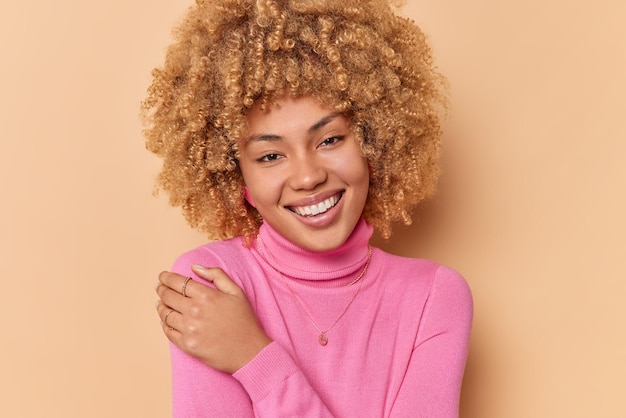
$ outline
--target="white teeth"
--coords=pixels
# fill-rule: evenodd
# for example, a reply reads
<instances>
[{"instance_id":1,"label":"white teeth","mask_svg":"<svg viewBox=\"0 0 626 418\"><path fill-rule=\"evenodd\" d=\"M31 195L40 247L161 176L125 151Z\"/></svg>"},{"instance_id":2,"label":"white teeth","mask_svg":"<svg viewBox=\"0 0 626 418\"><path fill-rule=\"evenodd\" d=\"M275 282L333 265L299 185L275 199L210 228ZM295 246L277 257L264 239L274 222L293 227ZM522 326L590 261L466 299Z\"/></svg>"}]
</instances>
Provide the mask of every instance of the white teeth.
<instances>
[{"instance_id":1,"label":"white teeth","mask_svg":"<svg viewBox=\"0 0 626 418\"><path fill-rule=\"evenodd\" d=\"M333 196L316 205L292 208L294 212L301 216L314 216L323 213L327 211L336 205L339 200L338 196Z\"/></svg>"}]
</instances>

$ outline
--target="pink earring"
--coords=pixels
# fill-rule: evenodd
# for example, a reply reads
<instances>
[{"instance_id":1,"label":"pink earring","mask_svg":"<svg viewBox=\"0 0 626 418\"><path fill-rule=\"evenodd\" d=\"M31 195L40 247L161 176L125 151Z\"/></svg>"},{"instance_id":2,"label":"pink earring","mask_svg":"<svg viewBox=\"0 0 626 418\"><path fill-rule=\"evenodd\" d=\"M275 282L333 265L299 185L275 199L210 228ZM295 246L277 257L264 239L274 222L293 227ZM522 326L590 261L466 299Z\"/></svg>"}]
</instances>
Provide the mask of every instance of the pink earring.
<instances>
[{"instance_id":1,"label":"pink earring","mask_svg":"<svg viewBox=\"0 0 626 418\"><path fill-rule=\"evenodd\" d=\"M244 186L244 197L247 202L253 207L256 207L252 198L249 192L249 190L247 186Z\"/></svg>"}]
</instances>

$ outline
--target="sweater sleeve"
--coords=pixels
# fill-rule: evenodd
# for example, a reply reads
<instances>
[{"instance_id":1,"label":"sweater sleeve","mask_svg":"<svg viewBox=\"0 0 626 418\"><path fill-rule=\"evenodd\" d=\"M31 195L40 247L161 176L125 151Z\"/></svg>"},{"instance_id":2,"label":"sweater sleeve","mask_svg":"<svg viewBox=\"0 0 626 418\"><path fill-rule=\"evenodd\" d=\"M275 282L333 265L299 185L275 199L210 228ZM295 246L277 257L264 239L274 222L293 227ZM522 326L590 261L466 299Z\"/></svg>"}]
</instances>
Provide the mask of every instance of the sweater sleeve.
<instances>
[{"instance_id":1,"label":"sweater sleeve","mask_svg":"<svg viewBox=\"0 0 626 418\"><path fill-rule=\"evenodd\" d=\"M307 380L289 353L274 341L264 349L249 363L233 375L217 371L199 360L185 353L174 345L170 344L172 375L173 418L227 417L267 417L288 416L311 417L332 417L332 415ZM172 271L182 275L189 276L198 281L203 282L194 275L190 267L192 263L199 261L189 253L183 255L175 262ZM203 258L204 263L209 261Z\"/></svg>"},{"instance_id":2,"label":"sweater sleeve","mask_svg":"<svg viewBox=\"0 0 626 418\"><path fill-rule=\"evenodd\" d=\"M458 418L461 386L468 352L473 310L472 296L468 285L460 275L452 270L440 266L436 272L434 282L420 322L420 327L407 372L393 407L391 417L416 416L421 417Z\"/></svg>"},{"instance_id":3,"label":"sweater sleeve","mask_svg":"<svg viewBox=\"0 0 626 418\"><path fill-rule=\"evenodd\" d=\"M228 374L216 371L200 361L183 352L174 345L170 344L172 371L172 402L174 418L197 418L210 417L223 418L240 417L244 418L254 416L250 399L240 384Z\"/></svg>"},{"instance_id":4,"label":"sweater sleeve","mask_svg":"<svg viewBox=\"0 0 626 418\"><path fill-rule=\"evenodd\" d=\"M233 375L245 388L254 406L255 416L271 418L276 417L334 417L312 387L291 356L278 343L274 342L269 345L249 363Z\"/></svg>"},{"instance_id":5,"label":"sweater sleeve","mask_svg":"<svg viewBox=\"0 0 626 418\"><path fill-rule=\"evenodd\" d=\"M247 394L241 385L230 375L216 370L184 352L170 342L170 354L172 374L172 405L174 418L191 418L214 417L218 418L241 417L253 417L252 405ZM199 263L212 266L216 261L205 252L199 253L195 249L180 256L175 262L172 268L173 272L189 277L208 286L212 285L196 276L191 269L192 263Z\"/></svg>"}]
</instances>

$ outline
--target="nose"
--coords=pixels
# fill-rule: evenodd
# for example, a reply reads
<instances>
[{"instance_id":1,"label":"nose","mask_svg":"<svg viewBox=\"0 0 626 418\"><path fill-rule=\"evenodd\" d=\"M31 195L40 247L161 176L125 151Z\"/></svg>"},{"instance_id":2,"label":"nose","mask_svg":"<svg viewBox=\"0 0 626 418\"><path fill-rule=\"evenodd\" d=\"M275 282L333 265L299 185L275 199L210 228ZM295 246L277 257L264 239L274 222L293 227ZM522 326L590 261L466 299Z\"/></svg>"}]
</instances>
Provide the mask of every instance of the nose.
<instances>
[{"instance_id":1,"label":"nose","mask_svg":"<svg viewBox=\"0 0 626 418\"><path fill-rule=\"evenodd\" d=\"M295 190L313 190L327 180L328 176L328 171L315 157L307 153L300 158L292 160L291 164L290 187Z\"/></svg>"}]
</instances>

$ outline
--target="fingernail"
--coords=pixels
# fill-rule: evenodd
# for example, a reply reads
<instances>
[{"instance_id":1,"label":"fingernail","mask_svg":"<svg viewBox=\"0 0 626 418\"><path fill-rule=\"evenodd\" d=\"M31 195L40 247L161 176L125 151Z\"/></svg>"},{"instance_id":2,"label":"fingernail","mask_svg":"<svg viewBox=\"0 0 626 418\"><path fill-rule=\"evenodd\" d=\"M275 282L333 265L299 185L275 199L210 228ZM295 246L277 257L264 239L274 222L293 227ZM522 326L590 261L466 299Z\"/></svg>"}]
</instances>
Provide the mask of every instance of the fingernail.
<instances>
[{"instance_id":1,"label":"fingernail","mask_svg":"<svg viewBox=\"0 0 626 418\"><path fill-rule=\"evenodd\" d=\"M206 271L207 269L207 268L201 265L197 264L192 264L191 268L195 270Z\"/></svg>"},{"instance_id":2,"label":"fingernail","mask_svg":"<svg viewBox=\"0 0 626 418\"><path fill-rule=\"evenodd\" d=\"M159 282L156 282L154 286L154 290L157 290L160 284Z\"/></svg>"}]
</instances>

